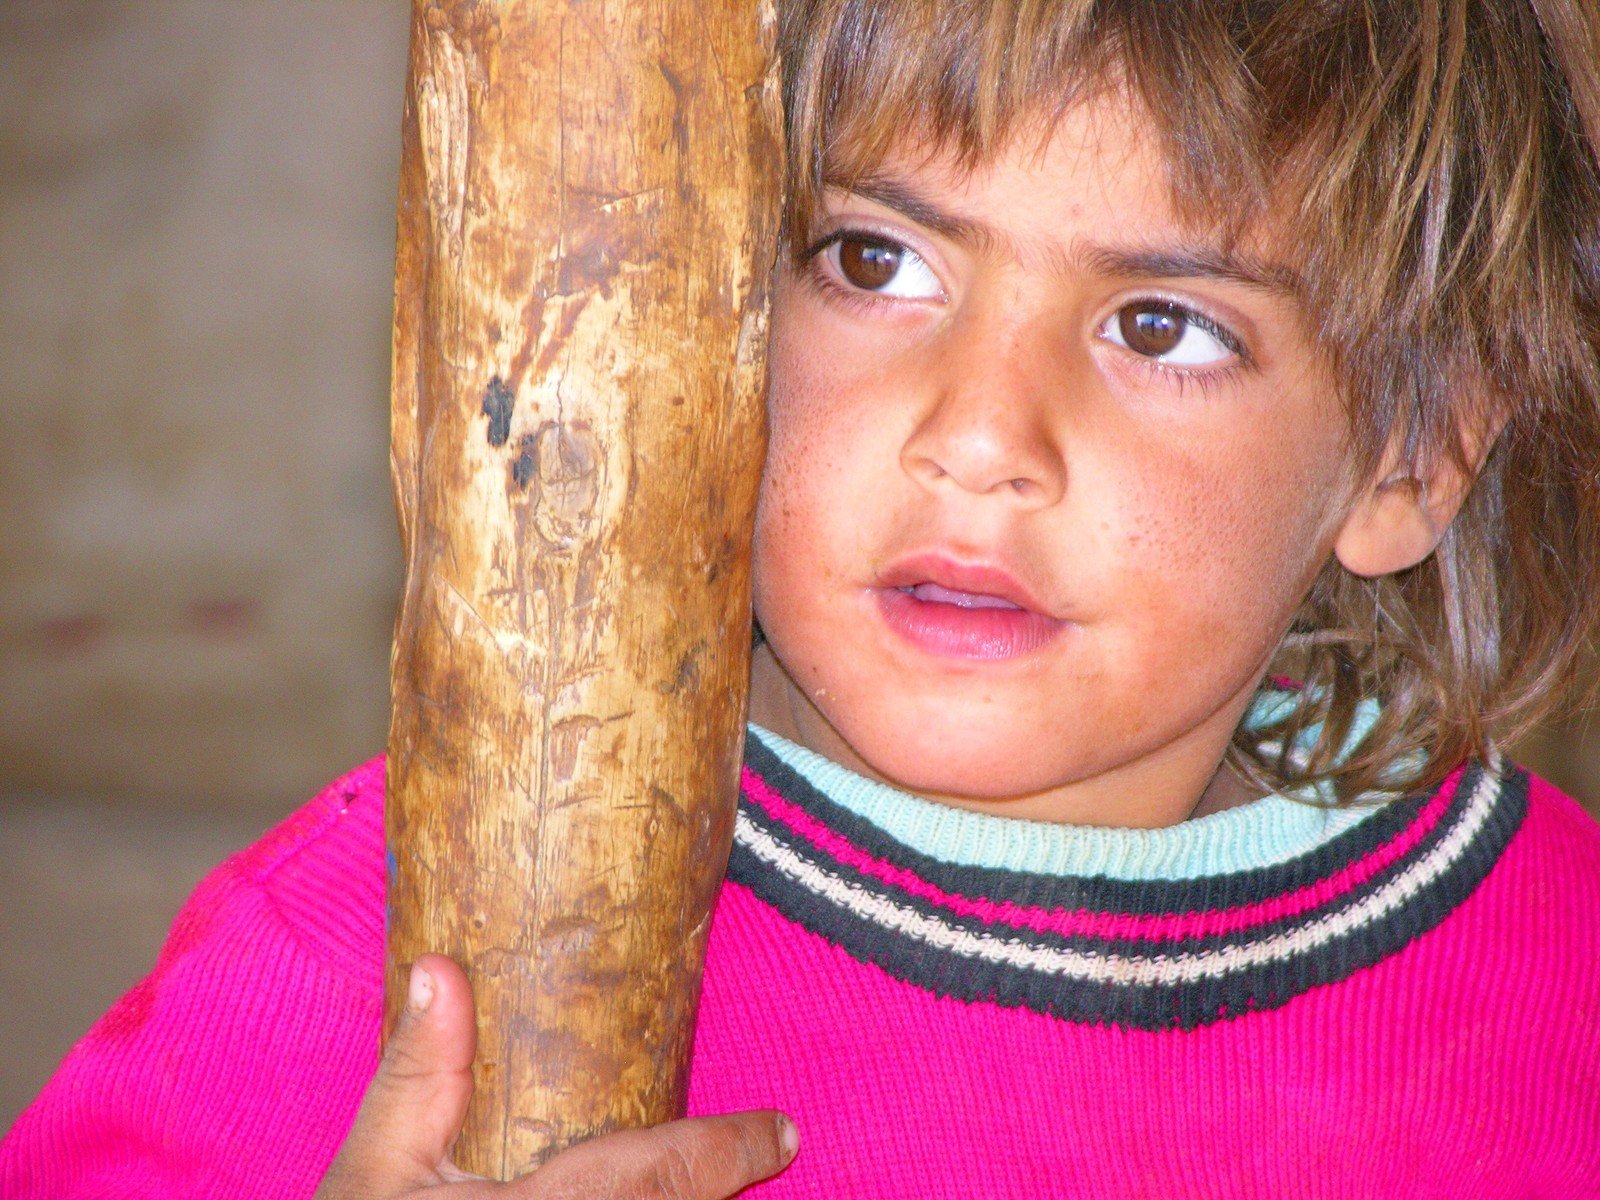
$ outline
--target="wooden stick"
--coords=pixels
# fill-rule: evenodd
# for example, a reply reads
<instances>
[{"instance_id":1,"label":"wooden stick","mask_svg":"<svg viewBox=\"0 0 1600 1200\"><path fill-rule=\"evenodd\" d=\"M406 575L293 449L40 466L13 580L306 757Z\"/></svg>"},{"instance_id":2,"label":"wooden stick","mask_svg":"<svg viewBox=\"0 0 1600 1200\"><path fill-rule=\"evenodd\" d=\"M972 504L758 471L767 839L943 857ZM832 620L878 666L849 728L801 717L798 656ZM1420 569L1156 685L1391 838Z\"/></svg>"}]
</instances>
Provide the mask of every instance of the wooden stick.
<instances>
[{"instance_id":1,"label":"wooden stick","mask_svg":"<svg viewBox=\"0 0 1600 1200\"><path fill-rule=\"evenodd\" d=\"M466 967L475 987L480 1035L475 1097L456 1156L464 1168L503 1179L531 1170L549 1153L600 1131L681 1116L705 936L731 841L749 660L749 542L763 445L764 333L780 174L770 0L414 0L399 212L393 394L393 472L406 558L406 581L395 637L388 789L390 892L388 1019L398 1012L407 964L427 949L450 954Z\"/></svg>"}]
</instances>

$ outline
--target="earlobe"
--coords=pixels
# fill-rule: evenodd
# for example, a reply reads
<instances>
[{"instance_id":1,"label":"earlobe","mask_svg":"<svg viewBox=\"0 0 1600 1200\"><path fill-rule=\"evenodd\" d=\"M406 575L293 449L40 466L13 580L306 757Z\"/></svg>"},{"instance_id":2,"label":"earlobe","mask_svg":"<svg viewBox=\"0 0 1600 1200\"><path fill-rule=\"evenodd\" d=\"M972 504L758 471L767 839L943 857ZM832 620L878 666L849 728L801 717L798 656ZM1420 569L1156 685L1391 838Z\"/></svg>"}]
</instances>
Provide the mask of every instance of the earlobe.
<instances>
[{"instance_id":1,"label":"earlobe","mask_svg":"<svg viewBox=\"0 0 1600 1200\"><path fill-rule=\"evenodd\" d=\"M1440 512L1437 498L1424 480L1411 476L1396 476L1379 481L1354 503L1339 531L1334 544L1334 555L1347 570L1362 577L1377 577L1407 569L1422 561L1434 550L1460 503L1460 498L1448 503L1448 512Z\"/></svg>"},{"instance_id":2,"label":"earlobe","mask_svg":"<svg viewBox=\"0 0 1600 1200\"><path fill-rule=\"evenodd\" d=\"M1334 555L1349 572L1369 579L1402 571L1421 563L1436 549L1464 502L1505 425L1505 416L1486 412L1477 419L1468 417L1463 428L1458 428L1459 454L1437 452L1421 467L1403 462L1402 439L1397 435L1371 485L1355 499L1334 541Z\"/></svg>"}]
</instances>

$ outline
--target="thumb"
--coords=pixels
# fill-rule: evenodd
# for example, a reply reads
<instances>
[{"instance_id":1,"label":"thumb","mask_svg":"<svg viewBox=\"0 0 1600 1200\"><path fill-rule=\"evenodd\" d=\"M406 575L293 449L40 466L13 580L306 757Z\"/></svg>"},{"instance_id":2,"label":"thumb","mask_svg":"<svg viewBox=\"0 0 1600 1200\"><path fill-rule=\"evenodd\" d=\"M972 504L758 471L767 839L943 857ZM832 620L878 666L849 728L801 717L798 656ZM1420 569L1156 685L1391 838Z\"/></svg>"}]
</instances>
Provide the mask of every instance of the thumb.
<instances>
[{"instance_id":1,"label":"thumb","mask_svg":"<svg viewBox=\"0 0 1600 1200\"><path fill-rule=\"evenodd\" d=\"M461 969L446 956L422 955L411 967L406 1005L398 1020L350 1132L327 1178L345 1185L329 1193L385 1195L443 1181L441 1168L461 1127L473 1087L471 1069L475 1052L476 1031L470 984Z\"/></svg>"},{"instance_id":2,"label":"thumb","mask_svg":"<svg viewBox=\"0 0 1600 1200\"><path fill-rule=\"evenodd\" d=\"M682 1119L651 1127L610 1133L568 1148L519 1182L523 1189L515 1194L529 1200L555 1200L560 1197L658 1197L662 1200L725 1200L786 1168L798 1150L798 1132L789 1117L771 1110L755 1111Z\"/></svg>"}]
</instances>

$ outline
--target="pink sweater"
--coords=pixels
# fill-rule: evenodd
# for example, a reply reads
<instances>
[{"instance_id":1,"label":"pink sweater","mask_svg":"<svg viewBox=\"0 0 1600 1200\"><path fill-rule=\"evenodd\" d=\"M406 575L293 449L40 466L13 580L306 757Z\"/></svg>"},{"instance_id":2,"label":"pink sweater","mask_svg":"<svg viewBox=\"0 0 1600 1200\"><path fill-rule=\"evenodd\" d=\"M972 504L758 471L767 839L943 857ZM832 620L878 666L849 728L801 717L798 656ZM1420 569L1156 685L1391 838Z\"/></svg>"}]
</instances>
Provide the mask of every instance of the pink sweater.
<instances>
[{"instance_id":1,"label":"pink sweater","mask_svg":"<svg viewBox=\"0 0 1600 1200\"><path fill-rule=\"evenodd\" d=\"M1051 863L1036 871L935 857L828 798L757 742L751 742L733 860L711 934L689 1107L695 1114L773 1105L796 1117L804 1143L794 1166L754 1196L928 1200L946 1197L1600 1197L1600 829L1566 797L1519 772L1464 768L1435 795L1397 802L1302 854L1224 873L1132 880ZM206 879L180 915L153 971L92 1029L0 1146L0 1196L11 1199L307 1196L345 1133L377 1058L384 899L381 763L349 775Z\"/></svg>"}]
</instances>

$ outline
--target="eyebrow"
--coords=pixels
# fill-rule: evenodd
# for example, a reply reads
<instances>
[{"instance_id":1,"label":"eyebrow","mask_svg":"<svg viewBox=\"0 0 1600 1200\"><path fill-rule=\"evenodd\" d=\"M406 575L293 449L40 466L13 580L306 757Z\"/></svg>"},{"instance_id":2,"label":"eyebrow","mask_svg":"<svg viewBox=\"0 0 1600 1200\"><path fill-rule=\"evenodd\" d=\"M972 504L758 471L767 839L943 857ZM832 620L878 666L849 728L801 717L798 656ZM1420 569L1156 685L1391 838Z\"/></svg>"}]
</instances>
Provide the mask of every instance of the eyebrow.
<instances>
[{"instance_id":1,"label":"eyebrow","mask_svg":"<svg viewBox=\"0 0 1600 1200\"><path fill-rule=\"evenodd\" d=\"M1174 249L1126 248L1086 243L1079 248L1079 256L1100 273L1114 276L1214 279L1299 298L1305 294L1305 285L1299 275L1288 267L1247 253L1227 252L1215 247Z\"/></svg>"},{"instance_id":2,"label":"eyebrow","mask_svg":"<svg viewBox=\"0 0 1600 1200\"><path fill-rule=\"evenodd\" d=\"M1305 282L1291 268L1247 252L1228 251L1216 246L1176 247L1116 246L1076 239L1068 252L1051 245L1043 250L1050 269L1061 274L1076 265L1102 275L1132 278L1192 278L1213 279L1298 298L1305 297ZM1000 250L1020 259L1024 255L1015 241L986 222L946 211L901 180L891 176L876 174L853 180L825 179L825 186L874 201L943 236L982 251Z\"/></svg>"},{"instance_id":3,"label":"eyebrow","mask_svg":"<svg viewBox=\"0 0 1600 1200\"><path fill-rule=\"evenodd\" d=\"M882 175L873 175L851 181L827 179L824 186L869 199L892 209L921 225L953 240L985 247L1007 241L986 223L947 212L918 193L900 180Z\"/></svg>"}]
</instances>

